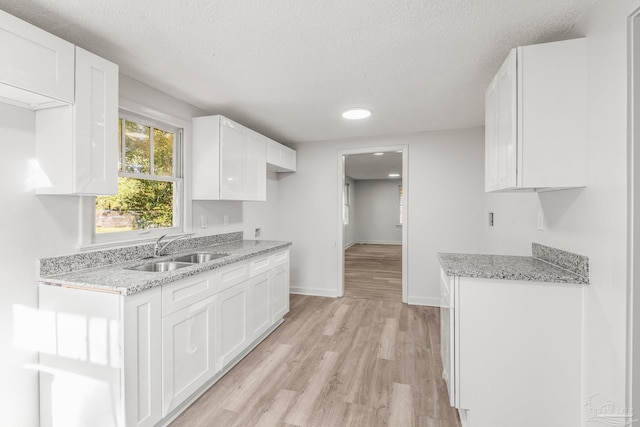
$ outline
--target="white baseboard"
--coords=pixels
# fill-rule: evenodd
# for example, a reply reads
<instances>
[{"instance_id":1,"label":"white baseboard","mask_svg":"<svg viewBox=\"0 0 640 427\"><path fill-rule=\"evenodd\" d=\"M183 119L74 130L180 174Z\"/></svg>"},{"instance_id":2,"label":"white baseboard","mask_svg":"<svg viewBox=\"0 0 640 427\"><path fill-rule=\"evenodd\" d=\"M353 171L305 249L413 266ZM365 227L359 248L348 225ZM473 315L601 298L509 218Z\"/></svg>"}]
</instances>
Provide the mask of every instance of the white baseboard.
<instances>
[{"instance_id":1,"label":"white baseboard","mask_svg":"<svg viewBox=\"0 0 640 427\"><path fill-rule=\"evenodd\" d=\"M350 249L349 248L357 243L358 242L350 242L352 243L348 243L344 248L344 250Z\"/></svg>"},{"instance_id":2,"label":"white baseboard","mask_svg":"<svg viewBox=\"0 0 640 427\"><path fill-rule=\"evenodd\" d=\"M334 297L334 298L338 296L335 290L329 289L310 288L302 287L297 287L293 286L289 289L291 294L295 294L313 296L330 297Z\"/></svg>"},{"instance_id":3,"label":"white baseboard","mask_svg":"<svg viewBox=\"0 0 640 427\"><path fill-rule=\"evenodd\" d=\"M366 244L385 245L402 245L402 241L357 241L352 244Z\"/></svg>"},{"instance_id":4,"label":"white baseboard","mask_svg":"<svg viewBox=\"0 0 640 427\"><path fill-rule=\"evenodd\" d=\"M410 296L408 299L408 304L413 305L427 306L434 307L440 307L440 298L426 297L422 297Z\"/></svg>"}]
</instances>

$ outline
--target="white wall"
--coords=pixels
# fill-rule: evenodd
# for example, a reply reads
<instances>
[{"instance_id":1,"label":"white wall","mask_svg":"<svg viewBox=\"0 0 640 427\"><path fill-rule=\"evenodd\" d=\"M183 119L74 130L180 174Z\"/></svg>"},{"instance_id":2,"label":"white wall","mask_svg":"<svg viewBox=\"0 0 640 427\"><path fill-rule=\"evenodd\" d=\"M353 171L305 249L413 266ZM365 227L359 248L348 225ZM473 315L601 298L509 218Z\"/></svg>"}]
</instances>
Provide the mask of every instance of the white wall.
<instances>
[{"instance_id":1,"label":"white wall","mask_svg":"<svg viewBox=\"0 0 640 427\"><path fill-rule=\"evenodd\" d=\"M358 180L355 189L355 203L357 212L354 223L356 228L355 239L358 243L381 244L402 244L402 229L399 225L399 186L403 184L401 180L393 180Z\"/></svg>"},{"instance_id":2,"label":"white wall","mask_svg":"<svg viewBox=\"0 0 640 427\"><path fill-rule=\"evenodd\" d=\"M356 233L357 203L357 195L356 197L357 182L349 177L345 177L345 183L349 183L350 201L350 223L344 226L343 231L343 246L347 248L356 243Z\"/></svg>"},{"instance_id":3,"label":"white wall","mask_svg":"<svg viewBox=\"0 0 640 427\"><path fill-rule=\"evenodd\" d=\"M536 194L490 194L485 198L485 211L494 211L496 224L493 230L486 229L484 237L486 252L529 255L532 241L589 256L591 285L584 287L584 371L583 398L598 393L620 405L625 406L625 380L630 373L625 371L626 349L626 220L627 92L627 18L640 4L640 0L616 2L600 1L580 21L574 29L575 35L587 35L589 46L589 136L584 148L589 151L590 167L589 186L582 189ZM547 225L545 231L537 231L537 214L540 209L545 213ZM593 415L584 407L585 416Z\"/></svg>"},{"instance_id":4,"label":"white wall","mask_svg":"<svg viewBox=\"0 0 640 427\"><path fill-rule=\"evenodd\" d=\"M38 426L37 347L30 332L35 323L35 311L37 307L37 259L73 251L77 241L78 199L74 197L46 196L35 196L33 181L38 169L34 167L35 155L35 112L0 103L0 143L2 147L2 167L0 173L3 184L0 188L0 197L2 204L0 211L0 228L3 243L0 247L0 266L2 270L2 279L0 283L0 381L0 412L3 426Z\"/></svg>"},{"instance_id":5,"label":"white wall","mask_svg":"<svg viewBox=\"0 0 640 427\"><path fill-rule=\"evenodd\" d=\"M297 144L298 172L280 181L280 213L279 238L292 241L291 256L291 283L294 292L332 296L337 295L338 280L337 273L340 252L337 246L337 229L341 218L338 203L338 150L408 144L408 191L407 203L408 231L408 294L410 303L438 305L439 299L439 267L436 252L477 252L481 247L483 215L484 133L483 128L475 128L339 141L328 141Z\"/></svg>"},{"instance_id":6,"label":"white wall","mask_svg":"<svg viewBox=\"0 0 640 427\"><path fill-rule=\"evenodd\" d=\"M0 173L3 184L0 188L0 197L3 202L0 211L0 225L4 244L0 246L0 265L3 279L0 283L0 395L1 424L9 426L38 426L37 347L30 332L37 307L37 260L41 258L73 253L77 250L79 238L79 197L55 196L35 196L33 182L36 172L33 162L35 155L35 112L0 103L0 139L3 163ZM274 239L277 233L278 180L283 177L270 172L267 184L268 202L196 202L193 210L194 230L201 235L244 230L245 236L257 226L263 227L263 237ZM178 119L185 124L185 144L189 154L191 116L205 115L205 112L132 79L120 75L120 104L135 105L142 114L158 115L168 120ZM218 227L213 217L219 212L229 212L234 219L232 226ZM210 228L200 229L199 216L204 212L209 216ZM188 205L188 214L191 221L191 206ZM185 165L191 165L187 154Z\"/></svg>"}]
</instances>

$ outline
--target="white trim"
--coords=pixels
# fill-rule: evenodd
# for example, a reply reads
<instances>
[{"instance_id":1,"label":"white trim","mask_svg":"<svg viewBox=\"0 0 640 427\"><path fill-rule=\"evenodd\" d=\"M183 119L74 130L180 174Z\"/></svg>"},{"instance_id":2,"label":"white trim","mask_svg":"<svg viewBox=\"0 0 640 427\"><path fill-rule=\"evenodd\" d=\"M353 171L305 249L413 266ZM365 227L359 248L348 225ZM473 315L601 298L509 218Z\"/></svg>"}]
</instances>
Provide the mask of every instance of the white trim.
<instances>
[{"instance_id":1,"label":"white trim","mask_svg":"<svg viewBox=\"0 0 640 427\"><path fill-rule=\"evenodd\" d=\"M412 296L408 300L408 304L413 305L425 306L434 307L439 307L441 306L440 299L441 298Z\"/></svg>"},{"instance_id":2,"label":"white trim","mask_svg":"<svg viewBox=\"0 0 640 427\"><path fill-rule=\"evenodd\" d=\"M294 294L312 296L328 297L332 297L334 298L338 297L334 289L330 289L310 288L302 287L298 287L292 286L289 293Z\"/></svg>"},{"instance_id":3,"label":"white trim","mask_svg":"<svg viewBox=\"0 0 640 427\"><path fill-rule=\"evenodd\" d=\"M362 240L364 241L358 241L354 242L354 244L373 245L402 245L402 241L380 241L370 240L372 241L366 240Z\"/></svg>"},{"instance_id":4,"label":"white trim","mask_svg":"<svg viewBox=\"0 0 640 427\"><path fill-rule=\"evenodd\" d=\"M344 293L344 225L342 220L343 198L344 184L346 179L345 174L345 163L344 159L346 155L355 154L362 154L378 152L395 152L402 151L402 181L404 201L404 218L402 230L402 302L407 303L409 294L408 273L408 241L409 219L408 215L409 207L409 164L408 159L409 145L396 145L394 146L384 146L370 147L355 149L339 150L337 154L338 171L337 212L338 224L336 246L338 248L337 255L337 270L336 293L338 297L342 297Z\"/></svg>"},{"instance_id":5,"label":"white trim","mask_svg":"<svg viewBox=\"0 0 640 427\"><path fill-rule=\"evenodd\" d=\"M640 367L637 363L640 359L640 292L634 292L634 287L639 286L635 271L640 271L640 134L637 130L640 126L640 9L636 9L628 18L628 46L627 55L628 77L628 99L627 186L627 310L626 359L625 368L627 373L626 377L625 392L626 396L625 403L625 408L635 408L636 412L640 409Z\"/></svg>"}]
</instances>

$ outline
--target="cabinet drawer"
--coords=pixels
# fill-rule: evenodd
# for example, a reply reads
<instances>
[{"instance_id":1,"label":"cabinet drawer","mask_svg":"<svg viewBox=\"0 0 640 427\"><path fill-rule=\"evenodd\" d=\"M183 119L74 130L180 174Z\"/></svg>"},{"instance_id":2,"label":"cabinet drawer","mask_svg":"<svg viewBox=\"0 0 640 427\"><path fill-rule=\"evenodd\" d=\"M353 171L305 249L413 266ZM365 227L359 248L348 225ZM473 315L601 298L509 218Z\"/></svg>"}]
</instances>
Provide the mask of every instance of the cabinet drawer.
<instances>
[{"instance_id":1,"label":"cabinet drawer","mask_svg":"<svg viewBox=\"0 0 640 427\"><path fill-rule=\"evenodd\" d=\"M249 269L249 262L242 262L244 263L234 264L224 267L219 270L219 281L218 292L227 289L240 283L250 278Z\"/></svg>"},{"instance_id":2,"label":"cabinet drawer","mask_svg":"<svg viewBox=\"0 0 640 427\"><path fill-rule=\"evenodd\" d=\"M271 255L272 263L272 267L278 266L289 262L289 250L283 250L285 251L276 252L275 254Z\"/></svg>"},{"instance_id":3,"label":"cabinet drawer","mask_svg":"<svg viewBox=\"0 0 640 427\"><path fill-rule=\"evenodd\" d=\"M273 261L270 255L263 255L250 260L250 277L254 277L266 271L267 271L273 267Z\"/></svg>"},{"instance_id":4,"label":"cabinet drawer","mask_svg":"<svg viewBox=\"0 0 640 427\"><path fill-rule=\"evenodd\" d=\"M286 250L257 257L250 262L250 277L254 277L265 272L270 270L275 267L289 262L289 250Z\"/></svg>"},{"instance_id":5,"label":"cabinet drawer","mask_svg":"<svg viewBox=\"0 0 640 427\"><path fill-rule=\"evenodd\" d=\"M219 272L212 272L210 273L205 273L184 279L174 283L162 286L162 316L165 316L215 294L218 290L219 277Z\"/></svg>"}]
</instances>

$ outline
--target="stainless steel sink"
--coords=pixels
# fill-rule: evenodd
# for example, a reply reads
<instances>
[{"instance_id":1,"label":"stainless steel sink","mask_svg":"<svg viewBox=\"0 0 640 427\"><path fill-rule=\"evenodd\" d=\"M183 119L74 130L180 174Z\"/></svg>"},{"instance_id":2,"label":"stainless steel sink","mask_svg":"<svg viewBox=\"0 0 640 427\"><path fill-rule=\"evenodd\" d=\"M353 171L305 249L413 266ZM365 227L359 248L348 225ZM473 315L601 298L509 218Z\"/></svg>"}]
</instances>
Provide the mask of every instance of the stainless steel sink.
<instances>
[{"instance_id":1,"label":"stainless steel sink","mask_svg":"<svg viewBox=\"0 0 640 427\"><path fill-rule=\"evenodd\" d=\"M195 254L190 254L178 257L174 259L177 262L185 262L189 263L198 264L206 262L224 257L229 256L229 254L223 253L214 254L210 253L193 253Z\"/></svg>"},{"instance_id":2,"label":"stainless steel sink","mask_svg":"<svg viewBox=\"0 0 640 427\"><path fill-rule=\"evenodd\" d=\"M160 262L153 262L134 267L125 268L131 270L143 271L156 272L164 272L171 271L186 267L193 265L193 263L170 261L164 261Z\"/></svg>"}]
</instances>

